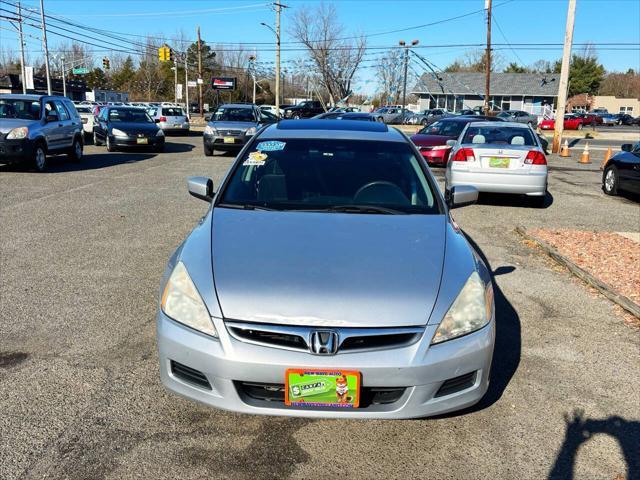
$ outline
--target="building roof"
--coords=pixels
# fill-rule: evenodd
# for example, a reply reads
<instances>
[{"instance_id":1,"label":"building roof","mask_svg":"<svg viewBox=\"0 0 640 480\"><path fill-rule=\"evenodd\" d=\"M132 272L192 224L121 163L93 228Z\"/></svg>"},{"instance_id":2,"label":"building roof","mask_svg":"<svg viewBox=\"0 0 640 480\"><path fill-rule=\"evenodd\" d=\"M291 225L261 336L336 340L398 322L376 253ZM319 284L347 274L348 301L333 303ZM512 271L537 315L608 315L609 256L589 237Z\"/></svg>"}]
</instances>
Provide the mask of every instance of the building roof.
<instances>
[{"instance_id":1,"label":"building roof","mask_svg":"<svg viewBox=\"0 0 640 480\"><path fill-rule=\"evenodd\" d=\"M493 72L491 76L491 95L532 96L557 96L559 74L532 73L503 73ZM445 94L464 95L483 95L485 87L485 74L481 72L440 72L438 75L441 80L436 80L432 74L423 74L411 92L417 94L423 93L442 94L443 88Z\"/></svg>"}]
</instances>

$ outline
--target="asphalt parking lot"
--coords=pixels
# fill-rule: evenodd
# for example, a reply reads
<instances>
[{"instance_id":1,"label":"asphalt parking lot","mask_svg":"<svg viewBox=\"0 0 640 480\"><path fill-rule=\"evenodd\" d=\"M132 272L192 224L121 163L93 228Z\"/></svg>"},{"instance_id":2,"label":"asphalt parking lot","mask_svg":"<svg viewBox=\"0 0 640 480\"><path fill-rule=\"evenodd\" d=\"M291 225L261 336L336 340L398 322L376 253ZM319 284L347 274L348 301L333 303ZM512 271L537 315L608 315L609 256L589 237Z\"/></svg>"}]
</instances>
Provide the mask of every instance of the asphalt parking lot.
<instances>
[{"instance_id":1,"label":"asphalt parking lot","mask_svg":"<svg viewBox=\"0 0 640 480\"><path fill-rule=\"evenodd\" d=\"M636 199L603 195L597 163L580 167L574 159L551 158L550 192L545 209L530 208L518 198L483 197L480 204L455 211L453 215L494 272L496 285L497 339L490 391L482 402L468 411L437 418L407 421L336 421L244 416L213 410L167 394L160 384L155 343L155 314L158 285L168 257L206 210L206 204L187 195L186 176L210 175L217 186L233 159L228 156L204 157L200 136L169 137L165 154L134 152L108 154L103 147L87 146L82 164L54 162L46 174L0 165L0 478L126 479L131 478L448 478L593 479L638 478L640 425L640 334L625 324L615 306L523 243L514 230L516 226L624 231L640 231L640 205Z\"/></svg>"}]
</instances>

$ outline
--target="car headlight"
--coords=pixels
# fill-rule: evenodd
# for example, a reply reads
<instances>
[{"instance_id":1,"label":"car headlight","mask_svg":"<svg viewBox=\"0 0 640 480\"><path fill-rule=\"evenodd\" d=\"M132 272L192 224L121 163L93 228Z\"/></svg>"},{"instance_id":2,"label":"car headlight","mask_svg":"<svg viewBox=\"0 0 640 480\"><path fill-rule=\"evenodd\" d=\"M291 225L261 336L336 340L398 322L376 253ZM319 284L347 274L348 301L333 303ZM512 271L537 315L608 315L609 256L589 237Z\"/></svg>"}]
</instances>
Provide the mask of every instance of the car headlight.
<instances>
[{"instance_id":1,"label":"car headlight","mask_svg":"<svg viewBox=\"0 0 640 480\"><path fill-rule=\"evenodd\" d=\"M113 128L112 131L112 135L117 136L123 137L127 136L127 134L119 129Z\"/></svg>"},{"instance_id":2,"label":"car headlight","mask_svg":"<svg viewBox=\"0 0 640 480\"><path fill-rule=\"evenodd\" d=\"M493 290L491 282L485 286L478 273L474 271L468 279L434 334L431 344L437 344L475 331L485 326L491 320L493 311Z\"/></svg>"},{"instance_id":3,"label":"car headlight","mask_svg":"<svg viewBox=\"0 0 640 480\"><path fill-rule=\"evenodd\" d=\"M162 311L168 316L174 320L201 332L216 337L218 336L203 300L199 294L188 273L186 268L182 262L178 262L171 274L167 282L162 295L161 304Z\"/></svg>"},{"instance_id":4,"label":"car headlight","mask_svg":"<svg viewBox=\"0 0 640 480\"><path fill-rule=\"evenodd\" d=\"M254 127L252 127L247 130L246 129L245 135L247 136L251 136L255 134L256 132L256 128Z\"/></svg>"},{"instance_id":5,"label":"car headlight","mask_svg":"<svg viewBox=\"0 0 640 480\"><path fill-rule=\"evenodd\" d=\"M213 135L217 135L217 130L214 128L208 125L205 128L204 133L206 134Z\"/></svg>"},{"instance_id":6,"label":"car headlight","mask_svg":"<svg viewBox=\"0 0 640 480\"><path fill-rule=\"evenodd\" d=\"M27 137L28 135L28 127L17 127L19 128L12 129L8 134L6 138L6 139L10 140L15 139L23 139Z\"/></svg>"},{"instance_id":7,"label":"car headlight","mask_svg":"<svg viewBox=\"0 0 640 480\"><path fill-rule=\"evenodd\" d=\"M156 134L156 136L160 137L164 137L165 136L163 131L160 128Z\"/></svg>"}]
</instances>

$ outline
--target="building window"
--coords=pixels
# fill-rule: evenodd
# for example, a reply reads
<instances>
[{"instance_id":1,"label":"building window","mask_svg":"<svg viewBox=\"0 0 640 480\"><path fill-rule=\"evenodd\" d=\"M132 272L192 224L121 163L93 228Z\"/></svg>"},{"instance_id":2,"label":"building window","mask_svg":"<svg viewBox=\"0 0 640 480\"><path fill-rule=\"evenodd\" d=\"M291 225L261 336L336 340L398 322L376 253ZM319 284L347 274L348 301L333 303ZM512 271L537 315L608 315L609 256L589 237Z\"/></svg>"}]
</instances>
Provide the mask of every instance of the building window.
<instances>
[{"instance_id":1,"label":"building window","mask_svg":"<svg viewBox=\"0 0 640 480\"><path fill-rule=\"evenodd\" d=\"M620 107L620 112L618 113L622 113L631 114L633 111L633 107L629 106L625 107Z\"/></svg>"},{"instance_id":2,"label":"building window","mask_svg":"<svg viewBox=\"0 0 640 480\"><path fill-rule=\"evenodd\" d=\"M437 108L445 108L446 106L446 96L438 96L437 99Z\"/></svg>"},{"instance_id":3,"label":"building window","mask_svg":"<svg viewBox=\"0 0 640 480\"><path fill-rule=\"evenodd\" d=\"M456 96L455 101L455 110L453 110L457 112L460 111L464 108L464 97L462 96Z\"/></svg>"},{"instance_id":4,"label":"building window","mask_svg":"<svg viewBox=\"0 0 640 480\"><path fill-rule=\"evenodd\" d=\"M511 108L511 97L504 97L502 101L502 105L501 106L502 110L510 110Z\"/></svg>"}]
</instances>

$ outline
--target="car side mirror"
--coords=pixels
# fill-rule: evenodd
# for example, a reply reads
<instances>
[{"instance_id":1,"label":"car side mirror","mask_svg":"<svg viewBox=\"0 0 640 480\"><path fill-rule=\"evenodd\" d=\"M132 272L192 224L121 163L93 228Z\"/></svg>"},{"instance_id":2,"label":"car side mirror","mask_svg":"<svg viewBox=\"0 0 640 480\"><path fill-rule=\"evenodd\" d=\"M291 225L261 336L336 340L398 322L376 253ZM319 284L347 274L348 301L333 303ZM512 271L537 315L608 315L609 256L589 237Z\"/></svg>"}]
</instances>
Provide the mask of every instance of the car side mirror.
<instances>
[{"instance_id":1,"label":"car side mirror","mask_svg":"<svg viewBox=\"0 0 640 480\"><path fill-rule=\"evenodd\" d=\"M205 117L204 115L204 119L207 123L208 122L211 120L211 115L206 115Z\"/></svg>"},{"instance_id":2,"label":"car side mirror","mask_svg":"<svg viewBox=\"0 0 640 480\"><path fill-rule=\"evenodd\" d=\"M213 181L210 178L201 176L193 176L188 178L187 182L188 184L188 190L191 195L202 200L209 202L213 200L215 194Z\"/></svg>"},{"instance_id":3,"label":"car side mirror","mask_svg":"<svg viewBox=\"0 0 640 480\"><path fill-rule=\"evenodd\" d=\"M48 114L47 116L46 114L45 120L47 123L56 122L60 119L59 118L57 115L53 114Z\"/></svg>"},{"instance_id":4,"label":"car side mirror","mask_svg":"<svg viewBox=\"0 0 640 480\"><path fill-rule=\"evenodd\" d=\"M475 187L468 185L460 185L458 186L453 186L446 194L445 199L449 208L453 209L471 205L477 202L479 193Z\"/></svg>"},{"instance_id":5,"label":"car side mirror","mask_svg":"<svg viewBox=\"0 0 640 480\"><path fill-rule=\"evenodd\" d=\"M160 119L154 119L154 123L160 123Z\"/></svg>"},{"instance_id":6,"label":"car side mirror","mask_svg":"<svg viewBox=\"0 0 640 480\"><path fill-rule=\"evenodd\" d=\"M455 147L457 144L457 140L451 139L450 139L446 141L446 145L450 147Z\"/></svg>"},{"instance_id":7,"label":"car side mirror","mask_svg":"<svg viewBox=\"0 0 640 480\"><path fill-rule=\"evenodd\" d=\"M627 152L631 152L633 148L633 145L631 144L622 144L621 146L621 150Z\"/></svg>"}]
</instances>

